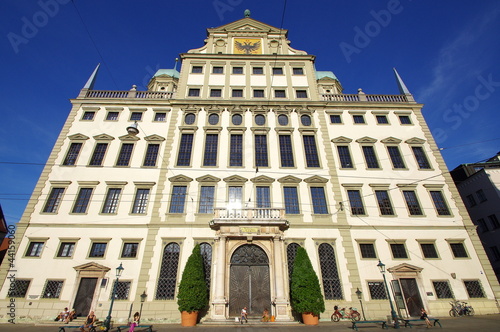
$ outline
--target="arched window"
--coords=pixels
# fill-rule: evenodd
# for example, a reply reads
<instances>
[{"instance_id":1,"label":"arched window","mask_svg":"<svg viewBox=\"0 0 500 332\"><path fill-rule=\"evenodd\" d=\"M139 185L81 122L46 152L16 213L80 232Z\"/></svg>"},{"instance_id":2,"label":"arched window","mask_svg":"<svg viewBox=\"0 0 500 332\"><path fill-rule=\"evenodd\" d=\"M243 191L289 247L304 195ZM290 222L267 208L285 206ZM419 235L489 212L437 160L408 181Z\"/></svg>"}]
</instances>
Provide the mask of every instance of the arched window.
<instances>
[{"instance_id":1,"label":"arched window","mask_svg":"<svg viewBox=\"0 0 500 332\"><path fill-rule=\"evenodd\" d=\"M295 243L290 243L287 247L287 253L288 271L289 283L291 282L291 278L292 276L294 263L297 251L297 250L300 246L299 244Z\"/></svg>"},{"instance_id":2,"label":"arched window","mask_svg":"<svg viewBox=\"0 0 500 332\"><path fill-rule=\"evenodd\" d=\"M156 300L174 300L175 298L176 283L178 266L180 251L180 246L176 243L170 243L165 246L163 255L159 278L156 293Z\"/></svg>"},{"instance_id":3,"label":"arched window","mask_svg":"<svg viewBox=\"0 0 500 332\"><path fill-rule=\"evenodd\" d=\"M331 245L326 243L322 243L319 247L318 251L319 255L322 278L324 291L324 295L326 300L338 299L343 299L342 287L338 272L334 250Z\"/></svg>"},{"instance_id":4,"label":"arched window","mask_svg":"<svg viewBox=\"0 0 500 332\"><path fill-rule=\"evenodd\" d=\"M200 244L201 255L202 255L204 267L205 277L205 281L208 289L210 290L211 271L212 257L212 246L209 244L204 242Z\"/></svg>"}]
</instances>

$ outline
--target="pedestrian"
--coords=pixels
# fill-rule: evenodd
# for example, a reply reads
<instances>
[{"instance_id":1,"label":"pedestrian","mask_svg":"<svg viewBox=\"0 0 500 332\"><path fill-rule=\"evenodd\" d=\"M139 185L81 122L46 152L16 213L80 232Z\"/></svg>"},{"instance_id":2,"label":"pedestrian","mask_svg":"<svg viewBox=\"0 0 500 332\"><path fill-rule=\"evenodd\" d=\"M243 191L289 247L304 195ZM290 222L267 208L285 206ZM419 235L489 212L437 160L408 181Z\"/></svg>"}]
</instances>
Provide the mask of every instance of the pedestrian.
<instances>
[{"instance_id":1,"label":"pedestrian","mask_svg":"<svg viewBox=\"0 0 500 332\"><path fill-rule=\"evenodd\" d=\"M241 317L240 321L242 325L243 324L243 320L245 320L247 324L248 322L247 315L248 315L247 311L247 307L244 307L241 311Z\"/></svg>"},{"instance_id":2,"label":"pedestrian","mask_svg":"<svg viewBox=\"0 0 500 332\"><path fill-rule=\"evenodd\" d=\"M90 332L90 330L94 327L95 320L96 322L96 317L94 313L94 311L90 311L89 315L87 316L83 325L81 325L79 329L83 332L85 332L85 329L88 328Z\"/></svg>"},{"instance_id":3,"label":"pedestrian","mask_svg":"<svg viewBox=\"0 0 500 332\"><path fill-rule=\"evenodd\" d=\"M428 316L425 309L423 308L421 308L421 315L420 319L425 320L427 327L427 328L431 328L432 327L431 323L428 318Z\"/></svg>"}]
</instances>

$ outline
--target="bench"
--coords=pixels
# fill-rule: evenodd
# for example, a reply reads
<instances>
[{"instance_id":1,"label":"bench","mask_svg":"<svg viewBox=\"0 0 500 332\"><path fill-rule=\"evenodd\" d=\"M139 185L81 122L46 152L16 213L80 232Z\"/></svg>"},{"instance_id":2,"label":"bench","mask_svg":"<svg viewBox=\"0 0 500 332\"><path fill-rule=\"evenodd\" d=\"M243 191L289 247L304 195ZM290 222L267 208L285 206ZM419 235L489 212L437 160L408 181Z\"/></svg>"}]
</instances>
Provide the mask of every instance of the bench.
<instances>
[{"instance_id":1,"label":"bench","mask_svg":"<svg viewBox=\"0 0 500 332\"><path fill-rule=\"evenodd\" d=\"M138 325L134 328L144 328L149 332L153 332L152 327L153 329L153 325ZM117 327L117 331L120 332L123 330L131 328L130 327L130 325L122 325L124 326L119 326Z\"/></svg>"},{"instance_id":2,"label":"bench","mask_svg":"<svg viewBox=\"0 0 500 332\"><path fill-rule=\"evenodd\" d=\"M412 328L412 324L409 322L424 322L425 324L425 320L418 318L416 319L402 319L405 323L405 327L406 327L410 326L408 327ZM435 318L429 318L428 316L429 321L432 322L433 322L433 326L436 326L437 323L442 329L442 326L440 322L439 323L439 319Z\"/></svg>"},{"instance_id":3,"label":"bench","mask_svg":"<svg viewBox=\"0 0 500 332\"><path fill-rule=\"evenodd\" d=\"M382 324L382 328L384 329L388 329L386 321L380 320L370 320L366 321L366 320L364 321L352 321L352 329L358 331L358 324L366 324L370 323L375 324Z\"/></svg>"},{"instance_id":4,"label":"bench","mask_svg":"<svg viewBox=\"0 0 500 332\"><path fill-rule=\"evenodd\" d=\"M79 325L70 325L60 326L59 328L59 332L65 332L65 329L78 329L83 325L81 324ZM90 328L89 332L96 332L96 327L94 324L94 326Z\"/></svg>"}]
</instances>

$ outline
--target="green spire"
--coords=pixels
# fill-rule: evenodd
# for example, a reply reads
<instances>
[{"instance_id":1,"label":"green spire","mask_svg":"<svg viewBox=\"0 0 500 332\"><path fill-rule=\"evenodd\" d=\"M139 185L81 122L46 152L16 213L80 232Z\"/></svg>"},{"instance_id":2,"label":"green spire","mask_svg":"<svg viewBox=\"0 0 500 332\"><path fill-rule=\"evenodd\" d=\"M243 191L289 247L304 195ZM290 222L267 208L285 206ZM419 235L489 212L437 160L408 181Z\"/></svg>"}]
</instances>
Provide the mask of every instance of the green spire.
<instances>
[{"instance_id":1,"label":"green spire","mask_svg":"<svg viewBox=\"0 0 500 332\"><path fill-rule=\"evenodd\" d=\"M247 9L244 11L244 16L245 18L250 17L251 12L249 11L251 10Z\"/></svg>"}]
</instances>

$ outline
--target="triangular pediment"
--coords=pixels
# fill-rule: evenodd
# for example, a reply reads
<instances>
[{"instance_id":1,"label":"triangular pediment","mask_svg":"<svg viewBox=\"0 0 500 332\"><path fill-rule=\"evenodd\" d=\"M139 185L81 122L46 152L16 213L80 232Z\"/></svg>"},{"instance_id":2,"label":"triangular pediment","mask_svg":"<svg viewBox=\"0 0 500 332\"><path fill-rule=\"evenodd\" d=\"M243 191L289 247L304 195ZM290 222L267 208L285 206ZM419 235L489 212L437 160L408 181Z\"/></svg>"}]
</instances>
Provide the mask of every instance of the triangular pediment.
<instances>
[{"instance_id":1,"label":"triangular pediment","mask_svg":"<svg viewBox=\"0 0 500 332\"><path fill-rule=\"evenodd\" d=\"M211 175L206 175L196 178L196 181L199 182L219 182L221 179Z\"/></svg>"},{"instance_id":2,"label":"triangular pediment","mask_svg":"<svg viewBox=\"0 0 500 332\"><path fill-rule=\"evenodd\" d=\"M405 141L405 143L410 144L424 144L426 141L424 139L416 138L418 137L415 137L411 138Z\"/></svg>"},{"instance_id":3,"label":"triangular pediment","mask_svg":"<svg viewBox=\"0 0 500 332\"><path fill-rule=\"evenodd\" d=\"M207 29L208 32L231 31L240 31L265 32L271 32L280 33L280 31L288 31L283 29L281 30L275 27L256 20L248 17L249 18L245 18L220 26L215 28Z\"/></svg>"},{"instance_id":4,"label":"triangular pediment","mask_svg":"<svg viewBox=\"0 0 500 332\"><path fill-rule=\"evenodd\" d=\"M276 180L272 178L264 175L262 175L251 179L252 182L255 183L271 183L275 181Z\"/></svg>"},{"instance_id":5,"label":"triangular pediment","mask_svg":"<svg viewBox=\"0 0 500 332\"><path fill-rule=\"evenodd\" d=\"M315 175L305 179L303 180L307 183L327 183L328 181L328 179Z\"/></svg>"},{"instance_id":6,"label":"triangular pediment","mask_svg":"<svg viewBox=\"0 0 500 332\"><path fill-rule=\"evenodd\" d=\"M116 139L114 137L107 134L101 133L103 134L96 135L92 137L96 140L100 140L101 141L106 140L108 141Z\"/></svg>"},{"instance_id":7,"label":"triangular pediment","mask_svg":"<svg viewBox=\"0 0 500 332\"><path fill-rule=\"evenodd\" d=\"M73 268L77 271L86 271L91 272L100 271L98 272L104 271L106 272L112 269L94 262L89 262L91 263L87 263L80 265L76 266Z\"/></svg>"},{"instance_id":8,"label":"triangular pediment","mask_svg":"<svg viewBox=\"0 0 500 332\"><path fill-rule=\"evenodd\" d=\"M136 141L140 140L140 138L136 136L130 135L124 135L119 137L119 139L122 141Z\"/></svg>"},{"instance_id":9,"label":"triangular pediment","mask_svg":"<svg viewBox=\"0 0 500 332\"><path fill-rule=\"evenodd\" d=\"M339 136L339 137L332 139L331 142L336 143L348 143L352 142L352 139L344 136Z\"/></svg>"},{"instance_id":10,"label":"triangular pediment","mask_svg":"<svg viewBox=\"0 0 500 332\"><path fill-rule=\"evenodd\" d=\"M386 138L381 140L382 143L389 144L398 144L403 140L393 137L388 137Z\"/></svg>"},{"instance_id":11,"label":"triangular pediment","mask_svg":"<svg viewBox=\"0 0 500 332\"><path fill-rule=\"evenodd\" d=\"M403 263L398 265L387 269L388 272L393 273L409 273L407 272L419 273L424 269L407 263Z\"/></svg>"},{"instance_id":12,"label":"triangular pediment","mask_svg":"<svg viewBox=\"0 0 500 332\"><path fill-rule=\"evenodd\" d=\"M302 181L301 179L291 175L290 175L283 177L279 179L278 178L278 182L283 183L300 183Z\"/></svg>"},{"instance_id":13,"label":"triangular pediment","mask_svg":"<svg viewBox=\"0 0 500 332\"><path fill-rule=\"evenodd\" d=\"M171 182L192 182L193 180L193 179L187 176L183 175L175 175L177 176L170 177L169 180Z\"/></svg>"},{"instance_id":14,"label":"triangular pediment","mask_svg":"<svg viewBox=\"0 0 500 332\"><path fill-rule=\"evenodd\" d=\"M372 138L367 136L360 138L356 140L356 142L361 143L373 143L377 142L377 139Z\"/></svg>"},{"instance_id":15,"label":"triangular pediment","mask_svg":"<svg viewBox=\"0 0 500 332\"><path fill-rule=\"evenodd\" d=\"M78 134L74 134L67 137L71 140L88 140L89 138L89 137L80 133L76 133Z\"/></svg>"},{"instance_id":16,"label":"triangular pediment","mask_svg":"<svg viewBox=\"0 0 500 332\"><path fill-rule=\"evenodd\" d=\"M144 138L147 141L164 141L165 139L164 137L154 134L152 135L150 135Z\"/></svg>"},{"instance_id":17,"label":"triangular pediment","mask_svg":"<svg viewBox=\"0 0 500 332\"><path fill-rule=\"evenodd\" d=\"M239 183L243 182L247 182L249 180L245 178L237 175L233 175L228 177L227 177L223 179L225 182L239 182Z\"/></svg>"}]
</instances>

